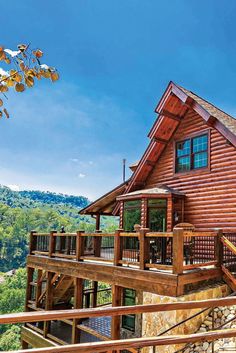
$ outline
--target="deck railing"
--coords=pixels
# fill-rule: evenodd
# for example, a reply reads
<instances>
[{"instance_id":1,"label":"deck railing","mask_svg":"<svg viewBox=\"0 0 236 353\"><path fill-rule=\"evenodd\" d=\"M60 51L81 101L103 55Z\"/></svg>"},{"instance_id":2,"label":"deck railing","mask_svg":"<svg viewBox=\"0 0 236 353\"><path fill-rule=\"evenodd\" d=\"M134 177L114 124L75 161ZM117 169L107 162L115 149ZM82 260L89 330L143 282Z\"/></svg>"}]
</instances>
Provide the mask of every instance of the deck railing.
<instances>
[{"instance_id":1,"label":"deck railing","mask_svg":"<svg viewBox=\"0 0 236 353\"><path fill-rule=\"evenodd\" d=\"M182 229L174 229L173 232L151 232L145 228L137 232L125 232L122 230L118 230L114 233L104 233L100 232L88 233L81 231L74 233L59 233L55 231L48 233L41 233L31 232L30 241L30 254L35 255L41 255L56 258L63 258L78 261L99 261L110 263L116 266L132 266L144 270L165 270L170 271L176 274L180 274L187 270L209 266L220 266L219 251L220 236L221 232L199 232L185 231Z\"/></svg>"}]
</instances>

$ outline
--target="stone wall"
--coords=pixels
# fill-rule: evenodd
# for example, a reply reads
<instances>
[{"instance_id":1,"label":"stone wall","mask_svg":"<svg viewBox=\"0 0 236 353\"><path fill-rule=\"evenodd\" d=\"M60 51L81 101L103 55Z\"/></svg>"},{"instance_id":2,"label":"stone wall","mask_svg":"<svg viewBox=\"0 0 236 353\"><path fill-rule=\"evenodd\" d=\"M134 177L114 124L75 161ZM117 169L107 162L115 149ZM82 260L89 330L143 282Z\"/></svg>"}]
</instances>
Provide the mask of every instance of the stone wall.
<instances>
[{"instance_id":1,"label":"stone wall","mask_svg":"<svg viewBox=\"0 0 236 353\"><path fill-rule=\"evenodd\" d=\"M142 323L142 337L151 337L156 336L179 322L193 315L202 309L192 309L194 310L171 311L167 312L149 313L143 314ZM177 298L173 297L159 295L147 292L143 292L143 304L154 304L171 302L204 300L209 299L227 296L230 291L228 286L223 283L218 283L213 286L213 285ZM209 312L205 312L181 325L175 329L171 330L169 334L189 334L197 331ZM156 353L174 353L174 352L184 346L164 346L156 347ZM144 348L142 353L153 353L152 347Z\"/></svg>"},{"instance_id":2,"label":"stone wall","mask_svg":"<svg viewBox=\"0 0 236 353\"><path fill-rule=\"evenodd\" d=\"M197 332L206 332L223 325L222 329L225 328L236 328L236 324L235 320L233 320L236 315L236 306L232 306L230 307L218 307L211 311L202 324ZM205 342L199 342L192 344L187 345L183 352L184 353L199 353L197 352L206 353L212 353L212 344L214 345L214 353L221 352L236 352L235 338L226 338L224 339L219 339L212 343Z\"/></svg>"}]
</instances>

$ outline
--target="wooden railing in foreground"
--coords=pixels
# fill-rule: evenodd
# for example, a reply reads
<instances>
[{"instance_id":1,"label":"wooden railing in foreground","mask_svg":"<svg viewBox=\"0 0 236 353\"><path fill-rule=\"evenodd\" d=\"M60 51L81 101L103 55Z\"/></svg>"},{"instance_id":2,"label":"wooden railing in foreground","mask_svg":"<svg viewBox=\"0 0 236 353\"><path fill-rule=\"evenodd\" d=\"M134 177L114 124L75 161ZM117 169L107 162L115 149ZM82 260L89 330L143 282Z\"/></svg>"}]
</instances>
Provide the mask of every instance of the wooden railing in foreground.
<instances>
[{"instance_id":1,"label":"wooden railing in foreground","mask_svg":"<svg viewBox=\"0 0 236 353\"><path fill-rule=\"evenodd\" d=\"M86 233L82 231L75 233L58 233L54 231L48 233L41 233L31 232L30 239L30 254L35 255L40 255L57 258L63 258L78 261L104 261L112 264L116 266L132 266L137 267L143 270L153 269L158 270L168 270L176 274L180 274L184 271L207 266L219 265L218 246L220 232L192 232L181 229L174 229L173 232L151 232L145 227L138 232L125 232L122 230L118 230L114 233L103 233L99 232L91 233Z\"/></svg>"},{"instance_id":2,"label":"wooden railing in foreground","mask_svg":"<svg viewBox=\"0 0 236 353\"><path fill-rule=\"evenodd\" d=\"M235 233L226 234L228 233L226 233L220 237L221 241L221 264L222 270L224 274L224 278L228 283L233 290L236 290L236 237Z\"/></svg>"},{"instance_id":3,"label":"wooden railing in foreground","mask_svg":"<svg viewBox=\"0 0 236 353\"><path fill-rule=\"evenodd\" d=\"M6 324L30 322L69 319L79 319L87 317L116 316L131 313L135 314L140 313L179 310L185 310L201 308L207 308L219 306L228 306L236 304L236 297L225 297L227 298L214 299L199 301L193 301L173 303L140 305L127 307L115 307L95 309L68 310L33 312L29 312L0 315L0 324ZM220 338L225 338L236 337L236 329L227 329L223 330L217 330L194 334L182 335L164 335L156 337L148 337L120 340L111 340L103 342L87 343L70 345L66 345L61 347L55 347L35 349L28 350L29 353L47 353L52 352L56 353L67 352L85 352L89 353L96 352L109 352L113 350L119 351L124 349L139 348L151 346L165 346L177 344L183 344L204 341L213 341ZM22 350L18 352L26 352Z\"/></svg>"}]
</instances>

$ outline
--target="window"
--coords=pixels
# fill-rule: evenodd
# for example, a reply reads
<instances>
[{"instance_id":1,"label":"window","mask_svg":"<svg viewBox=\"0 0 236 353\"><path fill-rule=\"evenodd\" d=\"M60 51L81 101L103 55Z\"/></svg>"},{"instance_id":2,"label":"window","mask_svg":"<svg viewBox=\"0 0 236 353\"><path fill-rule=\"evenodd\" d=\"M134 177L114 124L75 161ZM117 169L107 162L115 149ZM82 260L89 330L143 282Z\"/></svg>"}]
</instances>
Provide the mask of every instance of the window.
<instances>
[{"instance_id":1,"label":"window","mask_svg":"<svg viewBox=\"0 0 236 353\"><path fill-rule=\"evenodd\" d=\"M136 304L135 297L136 299L136 294L135 290L125 288L123 291L123 305L125 306L129 306L134 305ZM122 318L122 328L124 328L133 332L135 332L135 314L130 314L126 315L123 315Z\"/></svg>"},{"instance_id":2,"label":"window","mask_svg":"<svg viewBox=\"0 0 236 353\"><path fill-rule=\"evenodd\" d=\"M176 172L183 172L203 168L208 166L208 134L204 134L204 135L193 137L180 142L176 142L176 169L175 167Z\"/></svg>"},{"instance_id":3,"label":"window","mask_svg":"<svg viewBox=\"0 0 236 353\"><path fill-rule=\"evenodd\" d=\"M148 226L151 231L155 231L164 232L166 229L166 216L167 200L165 199L149 199L148 202Z\"/></svg>"},{"instance_id":4,"label":"window","mask_svg":"<svg viewBox=\"0 0 236 353\"><path fill-rule=\"evenodd\" d=\"M124 202L124 209L123 222L123 226L124 230L129 232L134 231L134 225L136 224L140 224L141 222L141 200L135 200L131 201L128 201Z\"/></svg>"}]
</instances>

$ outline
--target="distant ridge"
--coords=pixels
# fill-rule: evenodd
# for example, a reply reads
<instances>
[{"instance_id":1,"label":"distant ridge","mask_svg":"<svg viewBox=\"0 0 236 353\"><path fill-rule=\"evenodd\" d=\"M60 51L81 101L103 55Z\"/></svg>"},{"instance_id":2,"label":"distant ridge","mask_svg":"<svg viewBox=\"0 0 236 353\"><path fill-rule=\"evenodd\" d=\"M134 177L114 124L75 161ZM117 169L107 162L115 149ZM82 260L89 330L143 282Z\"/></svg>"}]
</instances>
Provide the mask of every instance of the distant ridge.
<instances>
[{"instance_id":1,"label":"distant ridge","mask_svg":"<svg viewBox=\"0 0 236 353\"><path fill-rule=\"evenodd\" d=\"M87 206L90 202L87 197L81 196L77 196L51 192L47 191L48 192L30 190L30 191L24 190L26 191L14 191L7 187L0 184L0 202L14 208L15 207L19 207L28 208L37 207L40 205L61 205L70 206L78 208L82 208Z\"/></svg>"}]
</instances>

